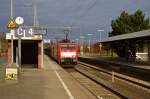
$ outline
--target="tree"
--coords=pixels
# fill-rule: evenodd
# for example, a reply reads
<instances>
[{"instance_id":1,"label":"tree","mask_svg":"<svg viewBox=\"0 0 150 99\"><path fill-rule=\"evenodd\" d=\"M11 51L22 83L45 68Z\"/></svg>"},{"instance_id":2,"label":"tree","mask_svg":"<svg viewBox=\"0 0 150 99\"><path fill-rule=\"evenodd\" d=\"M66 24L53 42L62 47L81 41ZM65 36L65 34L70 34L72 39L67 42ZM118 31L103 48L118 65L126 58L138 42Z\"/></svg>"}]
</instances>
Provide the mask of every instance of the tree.
<instances>
[{"instance_id":1,"label":"tree","mask_svg":"<svg viewBox=\"0 0 150 99\"><path fill-rule=\"evenodd\" d=\"M119 17L111 22L112 32L109 33L109 36L113 36L123 34L135 32L148 29L150 28L149 22L149 18L145 18L145 16L142 12L141 10L137 10L134 14L131 14L131 15L124 11L121 13ZM135 44L131 43L132 42L125 40L120 41L122 42L115 42L111 44L112 46L115 50L118 55L118 56L123 57L127 56L126 55L127 50L130 48L130 51L131 49L133 53L135 56Z\"/></svg>"}]
</instances>

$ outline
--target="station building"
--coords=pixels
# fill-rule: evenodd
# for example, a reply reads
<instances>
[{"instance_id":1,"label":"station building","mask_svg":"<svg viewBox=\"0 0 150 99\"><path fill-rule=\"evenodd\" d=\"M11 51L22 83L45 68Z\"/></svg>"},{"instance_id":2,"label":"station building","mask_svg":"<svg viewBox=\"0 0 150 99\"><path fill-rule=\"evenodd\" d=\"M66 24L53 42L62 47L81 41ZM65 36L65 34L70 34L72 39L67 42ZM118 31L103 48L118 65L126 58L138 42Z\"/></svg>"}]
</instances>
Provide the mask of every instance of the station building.
<instances>
[{"instance_id":1,"label":"station building","mask_svg":"<svg viewBox=\"0 0 150 99\"><path fill-rule=\"evenodd\" d=\"M131 42L132 43L136 45L136 58L142 61L146 61L146 62L150 63L150 29L148 30L146 30L137 32L124 34L110 37L102 39L101 42L98 42L103 44L103 46L104 50L106 48L110 50L114 50L112 49L111 49L110 44L114 42L121 42L126 40Z\"/></svg>"},{"instance_id":2,"label":"station building","mask_svg":"<svg viewBox=\"0 0 150 99\"><path fill-rule=\"evenodd\" d=\"M28 34L28 32L25 33L27 34L22 34L21 41L20 45L17 45L20 43L18 43L19 41L19 37L17 35L16 31L13 31L13 34L12 32L10 33L6 33L6 38L8 41L8 64L17 63L18 54L19 46L22 46L21 47L21 56L20 54L21 58L21 67L28 66L30 65L31 67L38 68L43 68L43 37L42 35L38 35ZM13 48L12 46L13 44Z\"/></svg>"}]
</instances>

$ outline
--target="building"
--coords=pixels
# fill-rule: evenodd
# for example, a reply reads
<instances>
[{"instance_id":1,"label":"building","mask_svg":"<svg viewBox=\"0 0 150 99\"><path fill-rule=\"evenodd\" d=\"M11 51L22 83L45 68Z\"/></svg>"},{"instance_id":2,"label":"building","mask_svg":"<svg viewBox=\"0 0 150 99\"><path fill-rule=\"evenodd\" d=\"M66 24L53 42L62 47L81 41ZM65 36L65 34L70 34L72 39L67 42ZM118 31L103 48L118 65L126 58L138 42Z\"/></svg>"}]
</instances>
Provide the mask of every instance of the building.
<instances>
[{"instance_id":1,"label":"building","mask_svg":"<svg viewBox=\"0 0 150 99\"><path fill-rule=\"evenodd\" d=\"M142 61L146 61L150 63L150 29L148 30L146 30L132 33L124 34L110 37L102 39L101 42L106 48L107 46L107 50L109 47L109 50L114 50L110 48L110 44L114 42L118 42L125 41L125 40L130 41L130 42L135 44L136 46L136 58Z\"/></svg>"},{"instance_id":2,"label":"building","mask_svg":"<svg viewBox=\"0 0 150 99\"><path fill-rule=\"evenodd\" d=\"M36 68L43 68L43 36L38 34L38 36L36 33L32 33L33 31L33 27L29 27L29 26L27 27L22 27L18 29L13 31L13 33L6 33L6 38L8 42L8 64L17 63L21 62L20 63L22 67L26 65L31 65ZM39 31L41 30L39 29L38 29ZM20 58L20 62L19 60ZM22 32L23 31L25 32Z\"/></svg>"}]
</instances>

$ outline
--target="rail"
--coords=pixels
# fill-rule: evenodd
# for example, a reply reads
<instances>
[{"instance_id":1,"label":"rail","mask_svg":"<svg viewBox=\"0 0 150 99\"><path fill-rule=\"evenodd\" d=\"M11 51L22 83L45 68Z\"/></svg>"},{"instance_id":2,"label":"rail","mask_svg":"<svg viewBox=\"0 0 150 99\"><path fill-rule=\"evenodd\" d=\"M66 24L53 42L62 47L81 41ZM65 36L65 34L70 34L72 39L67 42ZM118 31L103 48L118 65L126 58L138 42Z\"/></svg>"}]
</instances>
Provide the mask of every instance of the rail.
<instances>
[{"instance_id":1,"label":"rail","mask_svg":"<svg viewBox=\"0 0 150 99\"><path fill-rule=\"evenodd\" d=\"M137 97L141 98L150 97L150 83L145 81L144 81L131 77L121 74L117 73L113 71L109 71L98 67L81 62L80 61L78 66L75 66L75 69L86 76L100 84L107 88L111 90L115 93L124 98L131 98L131 99L135 98L137 99ZM85 67L88 67L88 69L86 68ZM106 76L106 78L103 77ZM134 93L135 91L136 93L136 94ZM85 70L83 69L85 68Z\"/></svg>"}]
</instances>

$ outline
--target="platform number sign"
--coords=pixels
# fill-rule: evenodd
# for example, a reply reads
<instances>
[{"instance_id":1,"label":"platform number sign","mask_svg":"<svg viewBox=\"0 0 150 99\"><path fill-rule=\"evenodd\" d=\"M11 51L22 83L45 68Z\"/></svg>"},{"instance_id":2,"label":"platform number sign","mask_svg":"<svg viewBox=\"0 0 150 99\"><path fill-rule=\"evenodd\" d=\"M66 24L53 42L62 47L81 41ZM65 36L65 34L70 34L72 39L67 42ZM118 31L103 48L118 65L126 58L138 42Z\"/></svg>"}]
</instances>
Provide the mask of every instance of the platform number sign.
<instances>
[{"instance_id":1,"label":"platform number sign","mask_svg":"<svg viewBox=\"0 0 150 99\"><path fill-rule=\"evenodd\" d=\"M21 27L17 29L16 32L16 37L32 37L34 35L33 32L33 28L23 28Z\"/></svg>"}]
</instances>

